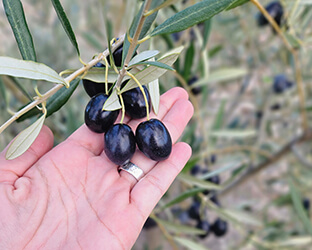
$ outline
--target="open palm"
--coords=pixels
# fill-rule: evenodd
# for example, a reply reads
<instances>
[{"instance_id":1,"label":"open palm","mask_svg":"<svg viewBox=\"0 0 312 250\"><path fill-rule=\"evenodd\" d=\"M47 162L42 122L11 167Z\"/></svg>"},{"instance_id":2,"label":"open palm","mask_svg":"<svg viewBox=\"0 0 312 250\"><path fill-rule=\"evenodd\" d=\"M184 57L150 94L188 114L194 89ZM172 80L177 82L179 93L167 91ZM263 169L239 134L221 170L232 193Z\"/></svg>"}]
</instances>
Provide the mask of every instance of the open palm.
<instances>
[{"instance_id":1,"label":"open palm","mask_svg":"<svg viewBox=\"0 0 312 250\"><path fill-rule=\"evenodd\" d=\"M123 171L118 173L117 166L108 160L103 150L103 135L90 132L87 126L83 125L64 142L52 149L53 143L53 135L47 127L43 128L35 142L25 154L15 160L7 161L4 157L6 149L0 154L0 249L130 249L137 238L145 221L156 204L175 178L191 155L190 147L181 141L173 146L171 155L167 160L160 162L150 160L137 150L131 161L140 167L145 172L145 177L138 182L129 174ZM188 99L187 93L182 88L173 88L161 96L159 115L156 117L164 122L170 133L174 144L180 136L193 113L193 109ZM135 120L124 121L134 130L141 121Z\"/></svg>"}]
</instances>

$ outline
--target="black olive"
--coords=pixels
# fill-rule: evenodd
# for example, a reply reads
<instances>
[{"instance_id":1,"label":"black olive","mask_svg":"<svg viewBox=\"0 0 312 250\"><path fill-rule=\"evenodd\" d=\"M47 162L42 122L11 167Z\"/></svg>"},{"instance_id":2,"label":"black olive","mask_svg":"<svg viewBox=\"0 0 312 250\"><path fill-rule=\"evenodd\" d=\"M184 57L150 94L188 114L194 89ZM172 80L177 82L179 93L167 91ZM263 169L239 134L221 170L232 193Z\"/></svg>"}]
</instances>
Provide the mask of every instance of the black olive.
<instances>
[{"instance_id":1,"label":"black olive","mask_svg":"<svg viewBox=\"0 0 312 250\"><path fill-rule=\"evenodd\" d=\"M211 228L214 233L216 236L220 237L226 234L226 233L228 229L228 223L225 221L219 218L218 218L214 223Z\"/></svg>"},{"instance_id":2,"label":"black olive","mask_svg":"<svg viewBox=\"0 0 312 250\"><path fill-rule=\"evenodd\" d=\"M164 124L160 121L156 119L151 119L148 121L146 121L139 124L136 130L136 141L139 149L149 158L155 161L159 161L164 160L168 158L171 152L172 148L172 141L169 133L167 129Z\"/></svg>"},{"instance_id":3,"label":"black olive","mask_svg":"<svg viewBox=\"0 0 312 250\"><path fill-rule=\"evenodd\" d=\"M147 113L146 112L146 105L143 94L142 93L139 87L133 89L131 89L123 93L122 96L125 106L125 110L128 116L129 116L134 119L139 119L145 117L146 117ZM143 87L148 102L149 108L149 113L151 109L151 102L149 93L146 87L144 85Z\"/></svg>"},{"instance_id":4,"label":"black olive","mask_svg":"<svg viewBox=\"0 0 312 250\"><path fill-rule=\"evenodd\" d=\"M105 144L104 145L104 150L107 156L111 161L117 165L122 165L129 162L135 152L136 147L135 138L134 134L132 130L128 125L124 124L115 124L105 133L104 140Z\"/></svg>"},{"instance_id":5,"label":"black olive","mask_svg":"<svg viewBox=\"0 0 312 250\"><path fill-rule=\"evenodd\" d=\"M280 26L282 19L284 13L283 8L279 1L274 1L265 6L266 11L270 14L269 15L276 21L276 23ZM258 26L265 26L269 24L269 23L265 16L261 13L260 13L258 17Z\"/></svg>"},{"instance_id":6,"label":"black olive","mask_svg":"<svg viewBox=\"0 0 312 250\"><path fill-rule=\"evenodd\" d=\"M101 93L92 97L88 104L87 105L85 111L85 123L88 127L88 128L94 132L99 133L103 133L107 131L114 123L116 120L119 113L119 110L111 111L103 111L102 109L104 104L108 97L108 96L102 93Z\"/></svg>"}]
</instances>

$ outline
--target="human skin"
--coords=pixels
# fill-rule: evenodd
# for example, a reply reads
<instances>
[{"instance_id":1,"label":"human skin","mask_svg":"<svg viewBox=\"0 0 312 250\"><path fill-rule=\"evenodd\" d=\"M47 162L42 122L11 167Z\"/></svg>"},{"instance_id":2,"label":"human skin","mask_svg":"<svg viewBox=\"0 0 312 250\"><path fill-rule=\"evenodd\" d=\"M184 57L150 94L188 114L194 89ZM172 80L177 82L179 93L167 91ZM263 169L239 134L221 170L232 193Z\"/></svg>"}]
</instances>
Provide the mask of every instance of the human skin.
<instances>
[{"instance_id":1,"label":"human skin","mask_svg":"<svg viewBox=\"0 0 312 250\"><path fill-rule=\"evenodd\" d=\"M144 171L145 176L138 182L126 171L117 172L117 166L110 162L103 151L104 143L103 134L96 134L83 125L62 143L53 148L53 135L50 129L44 125L39 135L28 151L18 158L9 161L5 159L6 148L0 155L0 249L129 249L133 246L147 218L157 203L191 156L191 148L184 142L176 142L193 114L193 107L189 101L186 91L181 88L173 88L161 96L159 112L157 116L151 112L151 118L160 119L168 129L174 143L170 157L166 161L157 162L150 160L137 149L131 161ZM126 118L124 122L130 126L134 131L138 124L145 119L133 120Z\"/></svg>"}]
</instances>

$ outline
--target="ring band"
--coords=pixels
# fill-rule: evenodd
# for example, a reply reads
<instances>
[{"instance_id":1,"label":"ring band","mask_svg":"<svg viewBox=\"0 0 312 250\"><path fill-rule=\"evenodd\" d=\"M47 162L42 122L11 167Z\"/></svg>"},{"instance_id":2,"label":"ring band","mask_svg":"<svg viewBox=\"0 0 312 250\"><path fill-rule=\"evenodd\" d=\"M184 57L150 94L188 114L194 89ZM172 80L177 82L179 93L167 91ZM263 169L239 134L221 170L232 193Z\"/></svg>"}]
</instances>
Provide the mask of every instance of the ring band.
<instances>
[{"instance_id":1,"label":"ring band","mask_svg":"<svg viewBox=\"0 0 312 250\"><path fill-rule=\"evenodd\" d=\"M131 162L129 162L123 165L119 166L118 170L120 171L123 170L129 173L130 174L138 181L144 176L144 174L143 170L136 165Z\"/></svg>"}]
</instances>

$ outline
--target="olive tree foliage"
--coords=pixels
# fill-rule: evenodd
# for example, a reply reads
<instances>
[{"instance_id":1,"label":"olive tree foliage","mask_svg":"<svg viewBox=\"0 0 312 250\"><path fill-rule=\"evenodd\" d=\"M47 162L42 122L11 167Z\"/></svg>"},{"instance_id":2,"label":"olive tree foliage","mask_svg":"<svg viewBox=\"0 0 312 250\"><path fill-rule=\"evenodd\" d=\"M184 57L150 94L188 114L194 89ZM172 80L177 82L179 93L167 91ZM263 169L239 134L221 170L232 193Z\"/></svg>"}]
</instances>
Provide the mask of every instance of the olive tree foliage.
<instances>
[{"instance_id":1,"label":"olive tree foliage","mask_svg":"<svg viewBox=\"0 0 312 250\"><path fill-rule=\"evenodd\" d=\"M185 0L125 0L115 6L109 1L101 0L97 2L100 15L96 17L101 24L98 30L90 29L77 35L75 22L71 20L70 9L63 6L66 1L54 0L43 3L57 15L58 37L68 42L74 51L74 59L66 56L68 52L59 47L57 52L46 50L50 57L58 53L64 55L54 58L55 62L66 66L61 69L47 59L43 64L44 50L35 45L45 42L32 35L34 23L27 22L28 10L20 0L2 0L7 20L6 24L13 33L20 56L13 57L5 52L0 57L0 108L4 115L0 119L0 135L5 135L9 129L17 125L12 131L17 135L5 155L10 160L20 156L29 148L38 135L44 123L49 123L59 115L63 119L75 120L75 116L70 110L64 118L61 108L72 99L81 112L83 104L75 96L82 80L87 79L98 83L113 84L111 94L103 106L104 110L124 110L123 105L119 102L121 94L140 85L147 85L151 98L153 110L157 115L161 91L177 85L186 89L195 108L195 114L181 139L189 143L193 150L193 156L178 177L179 194L166 196L151 215L161 229L169 243L174 247L180 245L190 249L208 249L197 237L205 232L190 223L183 225L175 219L183 212L174 213L172 209L193 199L200 201L200 217L205 220L210 212L229 222L241 235L241 242L234 242L240 247L251 245L268 249L309 245L312 241L312 226L302 202L302 195L312 186L304 181L304 176L311 176L311 158L307 157L311 132L311 86L306 84L310 78L309 59L302 59L310 45L311 1L298 0L294 1L280 0L284 10L282 25L277 24L261 1L255 0ZM216 194L221 197L233 192L263 170L282 159L289 154L293 155L292 162L297 168L289 170L289 175L284 176L283 183L287 183L288 192L268 201L260 215L245 211L242 206L238 208L223 207L211 201ZM235 109L243 103L253 78L260 75L264 84L252 93L251 102L256 109L252 118L234 117ZM272 206L292 206L293 221L299 221L294 230L287 230L286 222L268 220L269 215L268 208ZM283 69L294 82L294 88L276 96L270 85L274 80L274 74ZM282 118L273 112L275 103L290 106L283 114L291 120L283 135L274 141L274 127L283 130L275 121ZM217 98L217 104L213 94L219 90L230 91L225 84L234 82L240 87L226 98ZM255 26L255 13L263 15L270 25L265 30ZM112 55L119 46L123 46L122 65L116 66ZM66 126L60 123L54 129L64 131L65 135L77 128L76 123ZM212 46L213 33L224 37L226 41ZM193 175L189 172L196 165L200 165L205 171ZM128 15L111 16L111 11L116 7ZM227 179L220 184L211 180L220 174ZM96 55L86 52L86 43L97 50ZM263 46L260 41L269 31L268 42ZM100 70L94 67L99 62L106 66ZM71 68L72 60L81 67ZM263 67L269 67L272 74L267 74ZM218 156L218 164L212 158ZM290 104L291 100L296 100L295 104ZM128 79L126 86L121 84Z\"/></svg>"}]
</instances>

